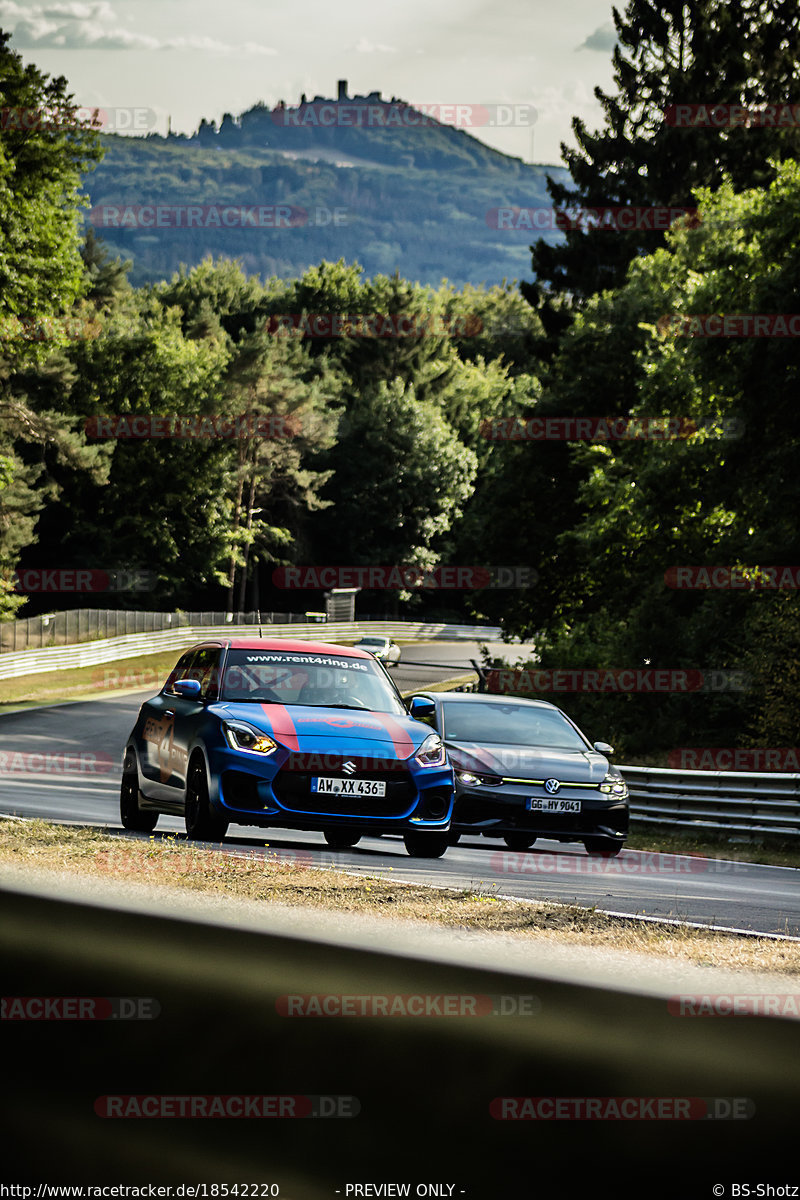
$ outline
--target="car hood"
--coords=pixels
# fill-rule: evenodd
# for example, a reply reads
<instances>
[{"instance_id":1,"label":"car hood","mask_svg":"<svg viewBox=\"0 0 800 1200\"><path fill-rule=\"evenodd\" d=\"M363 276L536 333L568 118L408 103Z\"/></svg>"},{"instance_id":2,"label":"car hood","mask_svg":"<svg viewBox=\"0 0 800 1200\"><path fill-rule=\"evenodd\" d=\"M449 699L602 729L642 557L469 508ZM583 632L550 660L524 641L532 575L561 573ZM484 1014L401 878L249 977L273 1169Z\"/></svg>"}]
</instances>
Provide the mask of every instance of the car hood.
<instances>
[{"instance_id":1,"label":"car hood","mask_svg":"<svg viewBox=\"0 0 800 1200\"><path fill-rule=\"evenodd\" d=\"M231 703L219 703L214 706L220 718L241 720L267 733L289 750L306 753L329 753L335 751L337 742L345 753L401 759L409 758L432 732L428 726L406 716L359 710L313 707L298 705L285 706L272 703Z\"/></svg>"},{"instance_id":2,"label":"car hood","mask_svg":"<svg viewBox=\"0 0 800 1200\"><path fill-rule=\"evenodd\" d=\"M552 777L564 781L601 784L609 769L608 759L593 750L575 751L544 747L523 747L516 745L494 744L487 746L472 742L455 742L446 740L445 744L454 767L480 774L491 774L514 778L540 780Z\"/></svg>"}]
</instances>

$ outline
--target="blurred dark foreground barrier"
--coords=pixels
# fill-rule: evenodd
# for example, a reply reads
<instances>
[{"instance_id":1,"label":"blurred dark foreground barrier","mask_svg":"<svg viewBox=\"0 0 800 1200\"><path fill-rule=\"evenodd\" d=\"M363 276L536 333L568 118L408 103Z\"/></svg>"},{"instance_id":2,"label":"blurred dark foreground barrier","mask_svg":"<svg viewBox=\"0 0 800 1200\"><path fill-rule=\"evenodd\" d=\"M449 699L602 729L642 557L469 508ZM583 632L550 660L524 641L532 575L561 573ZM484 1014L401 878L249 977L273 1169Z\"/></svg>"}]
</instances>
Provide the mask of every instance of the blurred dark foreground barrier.
<instances>
[{"instance_id":1,"label":"blurred dark foreground barrier","mask_svg":"<svg viewBox=\"0 0 800 1200\"><path fill-rule=\"evenodd\" d=\"M435 956L427 937L389 924L368 937L343 920L335 937L320 914L318 936L309 935L313 913L299 934L266 903L258 925L234 905L209 917L200 902L194 917L166 891L146 900L91 887L82 894L63 878L25 883L17 871L0 879L0 957L4 997L150 997L158 1015L151 1020L0 1021L4 1100L3 1182L100 1185L189 1184L224 1185L275 1184L287 1200L360 1195L432 1195L502 1200L541 1193L576 1198L608 1179L616 1196L710 1196L713 1184L748 1179L798 1183L793 1157L800 1090L800 1021L757 1017L684 1019L670 1011L667 987L645 994L609 989L584 981L484 966L461 932ZM122 1117L119 1104L95 1103L108 1096L269 1096L355 1097L343 1119L229 1119ZM533 996L537 1002L518 1006L519 1015L286 1018L286 994ZM609 1105L586 1109L586 1097L673 1098L666 1105L638 1104L643 1120L609 1119ZM736 1098L741 1119L703 1120L696 1098ZM409 1192L351 1190L364 1183L408 1183ZM507 1097L536 1097L535 1103L502 1104ZM668 1119L676 1112L690 1112L691 1120ZM498 1119L505 1112L529 1119Z\"/></svg>"}]
</instances>

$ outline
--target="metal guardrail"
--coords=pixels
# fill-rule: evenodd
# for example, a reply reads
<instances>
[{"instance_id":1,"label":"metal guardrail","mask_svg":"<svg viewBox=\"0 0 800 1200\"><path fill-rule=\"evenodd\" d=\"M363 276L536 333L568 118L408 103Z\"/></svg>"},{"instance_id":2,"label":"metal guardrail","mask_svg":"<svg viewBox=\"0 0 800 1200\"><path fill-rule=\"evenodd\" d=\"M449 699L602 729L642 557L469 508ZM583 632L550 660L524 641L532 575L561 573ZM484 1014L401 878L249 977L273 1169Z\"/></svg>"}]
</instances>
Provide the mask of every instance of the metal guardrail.
<instances>
[{"instance_id":1,"label":"metal guardrail","mask_svg":"<svg viewBox=\"0 0 800 1200\"><path fill-rule=\"evenodd\" d=\"M499 627L457 625L417 622L374 622L363 622L266 624L203 626L188 626L157 633L144 633L69 646L60 646L0 655L0 679L100 664L167 650L179 650L201 640L221 637L242 636L288 637L303 640L326 641L357 639L364 634L381 634L402 639L427 638L486 640L494 640L500 637Z\"/></svg>"},{"instance_id":2,"label":"metal guardrail","mask_svg":"<svg viewBox=\"0 0 800 1200\"><path fill-rule=\"evenodd\" d=\"M80 608L42 614L32 617L0 622L0 655L34 649L41 649L146 633L166 632L188 627L212 627L241 628L264 626L299 625L352 622L352 614L343 614L336 618L326 618L326 613L266 612L250 611L230 614L223 611L165 611ZM360 613L358 619L361 624L381 621L396 625L390 614Z\"/></svg>"},{"instance_id":3,"label":"metal guardrail","mask_svg":"<svg viewBox=\"0 0 800 1200\"><path fill-rule=\"evenodd\" d=\"M167 631L187 626L206 626L252 624L260 620L266 624L308 623L316 614L296 613L251 612L228 614L222 611L170 611L78 608L8 621L0 622L0 653L15 653L30 649L39 649L149 632ZM372 616L362 616L362 620L377 619ZM324 621L324 613L318 618Z\"/></svg>"},{"instance_id":4,"label":"metal guardrail","mask_svg":"<svg viewBox=\"0 0 800 1200\"><path fill-rule=\"evenodd\" d=\"M667 825L674 828L697 832L761 833L790 836L800 836L800 774L710 771L694 771L621 765L619 769L629 783L631 818L648 824Z\"/></svg>"}]
</instances>

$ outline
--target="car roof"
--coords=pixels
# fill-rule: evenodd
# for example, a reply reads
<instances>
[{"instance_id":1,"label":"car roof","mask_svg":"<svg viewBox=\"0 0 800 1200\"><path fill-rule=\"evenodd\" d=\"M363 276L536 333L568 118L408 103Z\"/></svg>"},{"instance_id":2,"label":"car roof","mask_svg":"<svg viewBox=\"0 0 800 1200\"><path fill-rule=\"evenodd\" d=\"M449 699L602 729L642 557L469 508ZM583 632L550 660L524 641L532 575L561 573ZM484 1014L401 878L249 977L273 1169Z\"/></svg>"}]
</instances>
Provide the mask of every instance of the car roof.
<instances>
[{"instance_id":1,"label":"car roof","mask_svg":"<svg viewBox=\"0 0 800 1200\"><path fill-rule=\"evenodd\" d=\"M429 692L421 691L414 694L422 695L432 700L444 700L462 703L469 703L479 701L483 703L499 703L520 702L558 711L558 707L550 702L525 696L505 695L486 693L472 693L433 691Z\"/></svg>"},{"instance_id":2,"label":"car roof","mask_svg":"<svg viewBox=\"0 0 800 1200\"><path fill-rule=\"evenodd\" d=\"M239 649L273 651L282 651L293 654L300 653L334 654L339 657L350 657L371 660L371 655L352 646L344 646L331 643L293 640L281 638L235 637L218 640L212 639L208 642L197 643L194 648L211 644L227 646L231 649Z\"/></svg>"}]
</instances>

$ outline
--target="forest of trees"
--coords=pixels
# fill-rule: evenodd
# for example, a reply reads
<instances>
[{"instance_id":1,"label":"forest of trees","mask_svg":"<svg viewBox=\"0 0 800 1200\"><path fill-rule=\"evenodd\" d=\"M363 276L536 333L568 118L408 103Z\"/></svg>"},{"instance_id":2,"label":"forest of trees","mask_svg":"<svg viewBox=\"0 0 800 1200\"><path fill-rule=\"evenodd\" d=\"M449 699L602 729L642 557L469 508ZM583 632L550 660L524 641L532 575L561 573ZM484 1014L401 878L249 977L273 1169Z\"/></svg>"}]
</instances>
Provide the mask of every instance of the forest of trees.
<instances>
[{"instance_id":1,"label":"forest of trees","mask_svg":"<svg viewBox=\"0 0 800 1200\"><path fill-rule=\"evenodd\" d=\"M197 265L207 256L238 258L248 274L295 278L324 259L358 261L368 276L398 272L408 279L436 286L446 277L458 286L530 277L529 230L495 226L491 215L500 207L549 207L545 167L528 164L489 149L466 131L436 124L417 129L335 127L282 129L274 124L266 106L257 106L235 119L226 116L219 130L203 122L195 136L101 136L104 158L84 182L91 206L85 217L115 255L131 259L130 281L136 285L168 279L182 264ZM290 205L298 215L290 227L224 227L209 217L194 227L125 224L124 209L144 205L179 206L189 204L218 208L222 206ZM562 236L555 228L546 235L556 242ZM567 174L560 168L551 168L559 178Z\"/></svg>"},{"instance_id":2,"label":"forest of trees","mask_svg":"<svg viewBox=\"0 0 800 1200\"><path fill-rule=\"evenodd\" d=\"M271 584L274 567L289 564L514 564L537 572L535 588L360 595L361 610L500 622L508 636L531 638L540 667L689 669L737 673L747 686L686 695L581 694L555 697L586 730L613 741L621 755L646 757L676 746L794 746L798 712L795 644L800 642L796 588L764 586L762 568L800 565L797 523L800 346L795 336L754 336L745 322L727 336L704 336L693 316L800 314L800 126L772 121L678 129L663 117L669 104L730 104L756 111L791 99L800 78L794 8L780 0L631 0L616 20L615 94L600 94L606 125L592 134L575 121L577 149L562 148L573 184L552 179L552 203L562 209L674 206L698 210L665 231L577 228L531 247L537 283L422 287L393 271L365 273L353 255L332 253L294 277L260 277L235 260L219 256L138 287L129 283L129 266L80 225L81 195L104 148L96 131L68 125L0 135L0 620L36 610L14 587L15 570L40 566L148 569L158 581L152 593L119 597L130 607L308 609L322 598L306 592L292 604ZM289 437L97 438L93 418L127 416L273 420ZM532 440L523 436L541 418L680 422L681 437ZM70 109L67 84L23 65L1 37L2 104ZM408 336L316 336L307 322L281 333L281 317L400 313L412 321ZM675 588L676 567L745 568L737 588ZM485 436L493 426L513 433L497 441Z\"/></svg>"}]
</instances>

